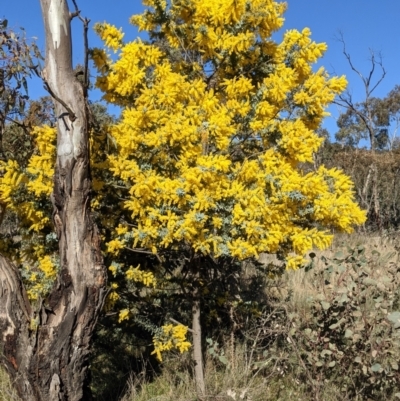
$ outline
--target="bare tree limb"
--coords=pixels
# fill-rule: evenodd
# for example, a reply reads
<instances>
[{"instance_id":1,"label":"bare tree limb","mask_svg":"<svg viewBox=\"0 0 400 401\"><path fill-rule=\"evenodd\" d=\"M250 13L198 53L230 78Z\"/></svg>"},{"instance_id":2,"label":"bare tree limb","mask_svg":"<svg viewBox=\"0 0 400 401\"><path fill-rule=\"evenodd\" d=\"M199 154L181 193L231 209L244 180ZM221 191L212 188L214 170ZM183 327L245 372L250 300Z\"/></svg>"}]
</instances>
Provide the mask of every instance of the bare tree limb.
<instances>
[{"instance_id":1,"label":"bare tree limb","mask_svg":"<svg viewBox=\"0 0 400 401\"><path fill-rule=\"evenodd\" d=\"M43 78L44 84L44 88L46 89L53 99L60 103L67 111L69 117L72 122L75 121L76 117L75 113L72 110L64 101L55 94L49 85L44 77ZM60 118L61 114L59 117Z\"/></svg>"}]
</instances>

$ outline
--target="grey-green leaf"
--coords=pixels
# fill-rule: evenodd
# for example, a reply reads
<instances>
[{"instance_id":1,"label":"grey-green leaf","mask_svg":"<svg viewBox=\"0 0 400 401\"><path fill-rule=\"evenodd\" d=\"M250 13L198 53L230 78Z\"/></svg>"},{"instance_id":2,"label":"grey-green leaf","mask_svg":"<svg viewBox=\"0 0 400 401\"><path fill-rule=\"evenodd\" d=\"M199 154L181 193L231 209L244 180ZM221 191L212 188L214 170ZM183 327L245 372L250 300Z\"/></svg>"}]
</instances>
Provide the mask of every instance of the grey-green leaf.
<instances>
[{"instance_id":1,"label":"grey-green leaf","mask_svg":"<svg viewBox=\"0 0 400 401\"><path fill-rule=\"evenodd\" d=\"M388 315L388 320L389 320L393 323L395 328L399 328L400 326L400 312L398 311L394 311Z\"/></svg>"},{"instance_id":2,"label":"grey-green leaf","mask_svg":"<svg viewBox=\"0 0 400 401\"><path fill-rule=\"evenodd\" d=\"M330 303L323 301L321 301L321 305L324 310L328 310L330 307Z\"/></svg>"},{"instance_id":3,"label":"grey-green leaf","mask_svg":"<svg viewBox=\"0 0 400 401\"><path fill-rule=\"evenodd\" d=\"M379 363L377 363L371 366L372 373L373 372L381 372L383 370L382 367Z\"/></svg>"},{"instance_id":4,"label":"grey-green leaf","mask_svg":"<svg viewBox=\"0 0 400 401\"><path fill-rule=\"evenodd\" d=\"M228 360L227 359L224 355L220 355L219 357L219 361L225 365L229 364L228 363Z\"/></svg>"},{"instance_id":5,"label":"grey-green leaf","mask_svg":"<svg viewBox=\"0 0 400 401\"><path fill-rule=\"evenodd\" d=\"M345 333L344 337L345 335L345 338L349 338L353 336L353 331L349 329L346 329Z\"/></svg>"}]
</instances>

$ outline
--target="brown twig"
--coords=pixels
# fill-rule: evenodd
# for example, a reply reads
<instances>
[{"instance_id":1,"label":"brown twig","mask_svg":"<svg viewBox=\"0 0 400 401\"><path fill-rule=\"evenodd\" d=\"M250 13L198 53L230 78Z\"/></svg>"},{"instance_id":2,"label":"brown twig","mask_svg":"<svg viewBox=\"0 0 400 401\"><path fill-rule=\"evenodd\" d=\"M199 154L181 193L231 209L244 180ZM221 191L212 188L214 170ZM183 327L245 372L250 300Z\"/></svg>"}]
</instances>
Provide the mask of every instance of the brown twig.
<instances>
[{"instance_id":1,"label":"brown twig","mask_svg":"<svg viewBox=\"0 0 400 401\"><path fill-rule=\"evenodd\" d=\"M71 19L75 17L79 18L83 24L84 32L84 79L83 83L85 99L87 96L87 91L89 87L89 79L88 68L89 58L88 35L88 26L91 20L87 18L83 18L80 14L81 11L79 9L76 0L72 0L72 2L75 8L75 12L71 13Z\"/></svg>"},{"instance_id":2,"label":"brown twig","mask_svg":"<svg viewBox=\"0 0 400 401\"><path fill-rule=\"evenodd\" d=\"M134 248L126 247L125 245L125 249L132 251L132 252L146 254L156 256L156 257L161 264L162 262L162 261L159 255L141 248Z\"/></svg>"}]
</instances>

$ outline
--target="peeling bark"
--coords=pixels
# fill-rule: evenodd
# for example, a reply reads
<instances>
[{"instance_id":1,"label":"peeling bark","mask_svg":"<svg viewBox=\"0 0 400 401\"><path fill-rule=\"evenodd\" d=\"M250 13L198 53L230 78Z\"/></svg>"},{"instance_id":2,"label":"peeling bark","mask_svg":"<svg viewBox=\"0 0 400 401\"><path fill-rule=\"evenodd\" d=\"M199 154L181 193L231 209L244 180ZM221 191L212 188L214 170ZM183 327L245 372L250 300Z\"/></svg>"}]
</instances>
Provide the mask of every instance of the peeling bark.
<instances>
[{"instance_id":1,"label":"peeling bark","mask_svg":"<svg viewBox=\"0 0 400 401\"><path fill-rule=\"evenodd\" d=\"M34 311L30 306L17 269L0 255L0 356L23 401L72 401L91 400L90 394L86 393L89 345L96 322L103 305L106 294L106 273L100 248L100 237L91 217L89 205L91 184L89 162L88 131L88 113L84 90L73 73L70 22L71 18L66 0L40 0L46 33L46 61L43 77L45 84L53 98L58 119L57 162L55 169L53 201L54 207L54 221L59 239L60 273L48 298Z\"/></svg>"}]
</instances>

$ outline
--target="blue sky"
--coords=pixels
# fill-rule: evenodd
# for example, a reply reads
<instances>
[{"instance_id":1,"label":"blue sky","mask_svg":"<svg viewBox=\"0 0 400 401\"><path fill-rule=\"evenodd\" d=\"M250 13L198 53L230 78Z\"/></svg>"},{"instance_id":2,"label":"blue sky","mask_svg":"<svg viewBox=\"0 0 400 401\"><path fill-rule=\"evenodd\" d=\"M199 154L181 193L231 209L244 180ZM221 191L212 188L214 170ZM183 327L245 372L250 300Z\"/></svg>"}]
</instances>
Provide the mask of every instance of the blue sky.
<instances>
[{"instance_id":1,"label":"blue sky","mask_svg":"<svg viewBox=\"0 0 400 401\"><path fill-rule=\"evenodd\" d=\"M285 15L286 21L282 31L278 36L288 29L302 29L308 26L311 30L313 39L318 42L326 42L329 49L319 64L324 66L328 71L337 75L346 75L349 82L349 88L355 100L363 100L363 86L358 76L351 71L342 53L342 45L335 38L340 30L345 38L348 52L351 54L353 63L364 74L368 74L370 67L370 49L381 53L387 74L385 79L375 92L375 96L385 96L396 84L400 84L400 37L398 23L400 12L400 2L395 0L288 0L288 10ZM143 10L142 1L132 0L77 0L83 15L89 18L92 23L106 21L124 29L126 40L133 39L138 35L137 31L127 23L130 16ZM39 0L20 0L10 1L2 0L2 6L0 10L0 18L8 18L10 27L17 30L23 26L28 37L37 37L40 48L44 49L43 42L44 38ZM76 62L82 61L83 51L81 44L82 31L78 21L74 21L73 28L75 37L74 56ZM324 121L324 125L332 134L337 130L334 117L339 112L334 105L330 110L333 116ZM31 84L31 96L44 94L39 81ZM89 42L92 47L101 44L91 30Z\"/></svg>"}]
</instances>

